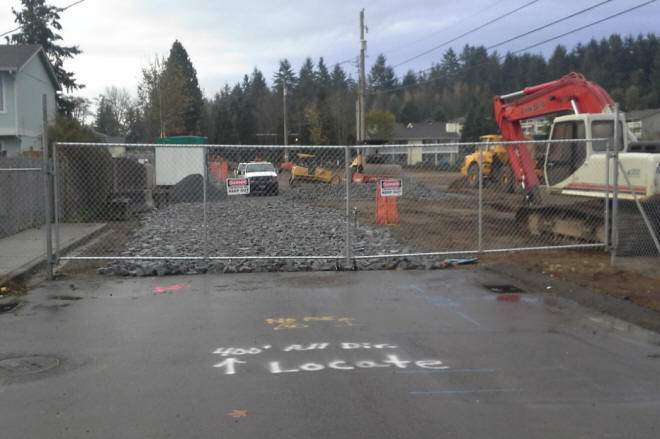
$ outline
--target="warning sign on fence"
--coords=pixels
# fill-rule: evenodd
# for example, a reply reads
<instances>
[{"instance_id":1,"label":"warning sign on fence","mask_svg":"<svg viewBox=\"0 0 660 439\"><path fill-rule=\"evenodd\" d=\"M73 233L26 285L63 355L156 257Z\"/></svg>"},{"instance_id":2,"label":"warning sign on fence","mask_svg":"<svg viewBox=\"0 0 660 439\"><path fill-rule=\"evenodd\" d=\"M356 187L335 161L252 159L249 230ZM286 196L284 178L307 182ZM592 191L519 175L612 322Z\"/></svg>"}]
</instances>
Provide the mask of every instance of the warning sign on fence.
<instances>
[{"instance_id":1,"label":"warning sign on fence","mask_svg":"<svg viewBox=\"0 0 660 439\"><path fill-rule=\"evenodd\" d=\"M381 196L386 197L398 197L402 196L402 179L389 179L385 180L380 180L380 188Z\"/></svg>"},{"instance_id":2,"label":"warning sign on fence","mask_svg":"<svg viewBox=\"0 0 660 439\"><path fill-rule=\"evenodd\" d=\"M227 195L246 195L250 193L250 189L249 180L246 178L228 178L226 181Z\"/></svg>"}]
</instances>

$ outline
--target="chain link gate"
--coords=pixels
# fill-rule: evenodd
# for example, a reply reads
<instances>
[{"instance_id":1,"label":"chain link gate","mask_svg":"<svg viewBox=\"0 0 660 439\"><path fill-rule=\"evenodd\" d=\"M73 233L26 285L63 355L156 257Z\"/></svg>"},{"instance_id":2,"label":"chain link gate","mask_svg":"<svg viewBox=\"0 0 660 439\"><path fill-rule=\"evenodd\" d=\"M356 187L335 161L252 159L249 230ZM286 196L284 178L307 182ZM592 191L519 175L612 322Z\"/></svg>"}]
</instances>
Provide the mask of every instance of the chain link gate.
<instances>
[{"instance_id":1,"label":"chain link gate","mask_svg":"<svg viewBox=\"0 0 660 439\"><path fill-rule=\"evenodd\" d=\"M124 275L144 275L184 273L441 267L446 256L463 256L514 251L577 248L607 248L609 241L609 217L616 215L605 200L613 196L609 183L591 191L592 197L581 196L586 189L577 179L564 186L564 194L541 193L535 204L525 197L526 189L518 184L494 144L482 143L339 146L230 145L180 144L86 144L58 143L54 147L57 203L56 216L59 222L103 221L107 226L100 239L81 253L60 255L62 260L103 260L100 272ZM579 139L567 141L525 141L537 148L537 171L542 180L547 176L551 186L568 177L585 161L578 152L586 142L604 144L605 139ZM402 195L384 203L376 193L381 180L400 181ZM395 206L399 221L395 224L376 218L384 205ZM547 152L551 159L547 165L542 158ZM285 152L291 161L282 162Z\"/></svg>"}]
</instances>

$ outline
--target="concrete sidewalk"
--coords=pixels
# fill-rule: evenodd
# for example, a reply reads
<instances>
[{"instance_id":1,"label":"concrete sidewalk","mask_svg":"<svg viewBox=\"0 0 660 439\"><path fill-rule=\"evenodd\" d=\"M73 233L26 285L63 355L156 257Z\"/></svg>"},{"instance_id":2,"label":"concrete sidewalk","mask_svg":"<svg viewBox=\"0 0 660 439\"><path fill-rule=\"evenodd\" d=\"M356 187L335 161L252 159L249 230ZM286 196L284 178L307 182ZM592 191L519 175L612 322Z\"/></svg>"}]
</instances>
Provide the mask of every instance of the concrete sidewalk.
<instances>
[{"instance_id":1,"label":"concrete sidewalk","mask_svg":"<svg viewBox=\"0 0 660 439\"><path fill-rule=\"evenodd\" d=\"M46 236L45 225L38 229L30 229L11 236L0 239L0 284L10 279L18 276L30 270L45 261L46 249ZM59 224L60 234L60 249L64 250L92 235L103 228L105 224L101 223ZM55 236L53 236L53 252L55 247Z\"/></svg>"}]
</instances>

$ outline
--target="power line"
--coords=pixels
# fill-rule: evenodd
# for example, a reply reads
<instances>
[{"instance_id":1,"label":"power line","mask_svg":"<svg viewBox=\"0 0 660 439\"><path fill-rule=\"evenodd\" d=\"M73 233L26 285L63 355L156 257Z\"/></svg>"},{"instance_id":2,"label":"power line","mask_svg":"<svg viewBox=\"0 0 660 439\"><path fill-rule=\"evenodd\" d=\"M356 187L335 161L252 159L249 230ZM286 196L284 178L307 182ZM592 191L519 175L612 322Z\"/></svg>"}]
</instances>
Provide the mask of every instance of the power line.
<instances>
[{"instance_id":1,"label":"power line","mask_svg":"<svg viewBox=\"0 0 660 439\"><path fill-rule=\"evenodd\" d=\"M87 0L79 0L73 3L72 3L65 7L60 9L60 12L66 11L68 9L83 2ZM0 34L0 38L13 33L21 29L21 26L6 32Z\"/></svg>"},{"instance_id":2,"label":"power line","mask_svg":"<svg viewBox=\"0 0 660 439\"><path fill-rule=\"evenodd\" d=\"M656 2L658 0L651 0L646 2L630 8L597 21L564 33L555 37L551 38L516 51L512 52L514 54L519 53L544 44L571 34L603 22L627 13L640 8L649 4Z\"/></svg>"},{"instance_id":3,"label":"power line","mask_svg":"<svg viewBox=\"0 0 660 439\"><path fill-rule=\"evenodd\" d=\"M566 20L582 14L612 1L613 0L606 0L602 2L589 7L564 17L542 26L529 31L506 40L487 47L487 51L488 50L495 48L510 42L549 27Z\"/></svg>"},{"instance_id":4,"label":"power line","mask_svg":"<svg viewBox=\"0 0 660 439\"><path fill-rule=\"evenodd\" d=\"M497 5L502 1L498 0L482 9L476 13L465 17L456 22L442 28L441 29L426 36L408 43L403 44L385 52L383 52L387 54L398 51L402 49L418 43L433 37L444 31L445 29L449 28L454 27L464 22L473 18Z\"/></svg>"},{"instance_id":5,"label":"power line","mask_svg":"<svg viewBox=\"0 0 660 439\"><path fill-rule=\"evenodd\" d=\"M529 6L533 4L538 2L540 0L533 0L513 10L499 16L477 27L467 31L458 36L451 39L421 53L405 60L393 66L395 68L428 54L459 39L484 28Z\"/></svg>"},{"instance_id":6,"label":"power line","mask_svg":"<svg viewBox=\"0 0 660 439\"><path fill-rule=\"evenodd\" d=\"M657 1L658 0L650 0L645 2L604 18L556 36L518 50L508 53L513 54L517 54L539 46L587 28L628 13ZM462 71L453 73L441 72L444 76L431 78L421 81L422 84L446 78L451 75L458 75L475 68L482 67L488 64L488 62L484 62L461 69ZM370 95L374 95L388 93L402 90L414 87L421 84L419 82L417 83L404 86L401 86L386 90L379 90L366 93ZM437 67L434 65L429 68L418 71L418 73L423 73L431 71ZM499 61L500 61L506 58L507 54L496 55Z\"/></svg>"}]
</instances>

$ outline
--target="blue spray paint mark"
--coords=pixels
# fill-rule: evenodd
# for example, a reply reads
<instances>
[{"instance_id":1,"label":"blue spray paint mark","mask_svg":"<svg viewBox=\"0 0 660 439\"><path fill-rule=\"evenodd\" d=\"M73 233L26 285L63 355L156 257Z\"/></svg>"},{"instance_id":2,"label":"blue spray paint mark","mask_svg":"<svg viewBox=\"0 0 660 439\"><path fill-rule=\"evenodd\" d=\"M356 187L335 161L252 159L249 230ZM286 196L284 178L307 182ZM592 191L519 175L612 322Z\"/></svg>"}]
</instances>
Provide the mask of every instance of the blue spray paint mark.
<instances>
[{"instance_id":1,"label":"blue spray paint mark","mask_svg":"<svg viewBox=\"0 0 660 439\"><path fill-rule=\"evenodd\" d=\"M427 301L431 304L436 305L434 306L451 307L458 307L461 305L460 304L449 299L441 296L427 296Z\"/></svg>"},{"instance_id":2,"label":"blue spray paint mark","mask_svg":"<svg viewBox=\"0 0 660 439\"><path fill-rule=\"evenodd\" d=\"M424 292L424 290L418 285L414 284L410 284L408 287L413 290L417 291L419 293L423 294Z\"/></svg>"},{"instance_id":3,"label":"blue spray paint mark","mask_svg":"<svg viewBox=\"0 0 660 439\"><path fill-rule=\"evenodd\" d=\"M464 313L460 311L456 311L456 315L457 314L464 319L476 325L477 326L481 326L479 322L468 316Z\"/></svg>"},{"instance_id":4,"label":"blue spray paint mark","mask_svg":"<svg viewBox=\"0 0 660 439\"><path fill-rule=\"evenodd\" d=\"M397 370L393 373L402 374L415 374L438 373L445 373L443 374L452 373L491 373L496 371L496 369L476 368L469 368L465 369L456 369L434 370Z\"/></svg>"},{"instance_id":5,"label":"blue spray paint mark","mask_svg":"<svg viewBox=\"0 0 660 439\"><path fill-rule=\"evenodd\" d=\"M456 395L461 394L484 393L496 393L515 392L519 392L523 389L509 388L505 388L501 389L486 389L464 390L452 390L430 391L413 391L408 394L415 395Z\"/></svg>"}]
</instances>

